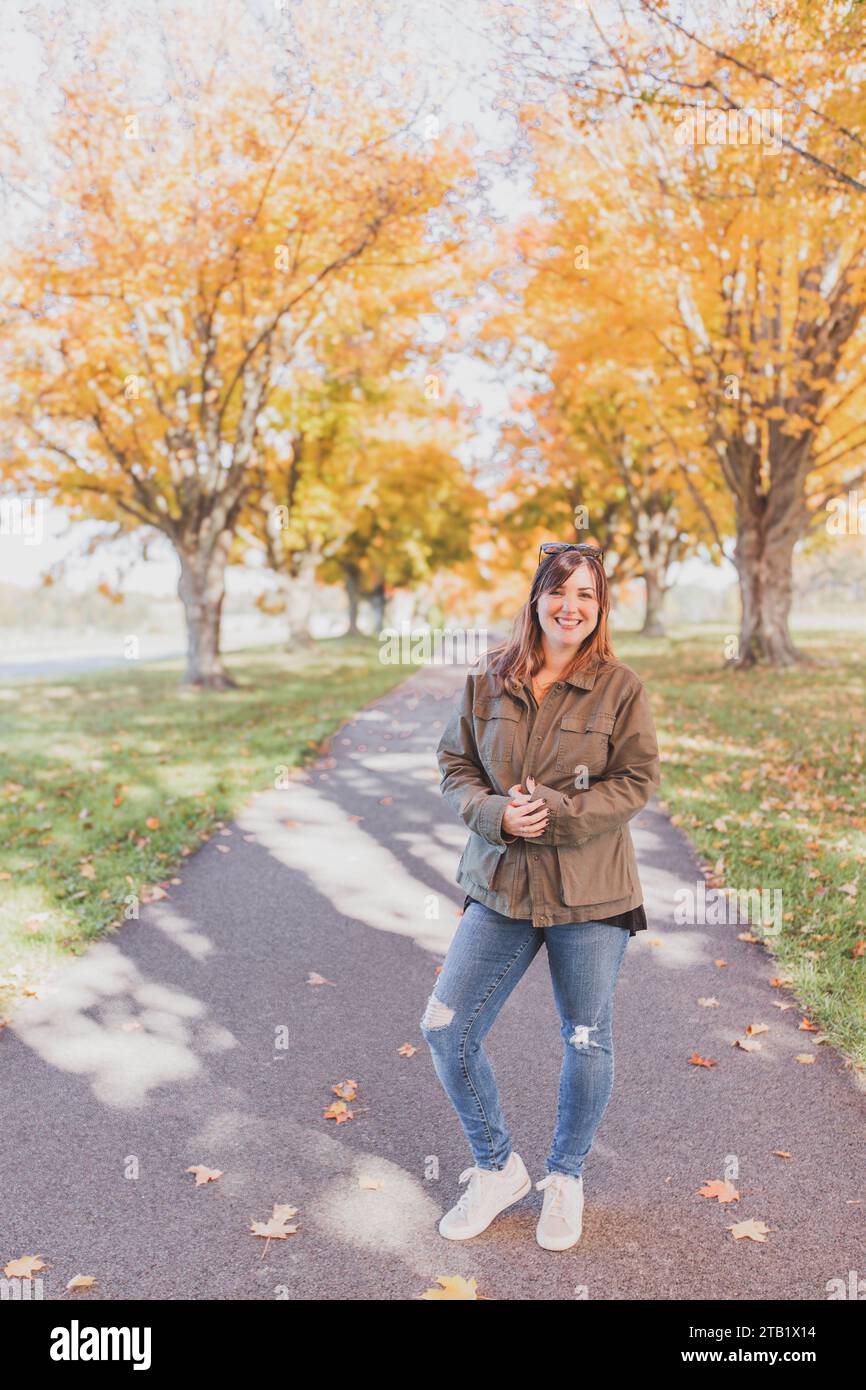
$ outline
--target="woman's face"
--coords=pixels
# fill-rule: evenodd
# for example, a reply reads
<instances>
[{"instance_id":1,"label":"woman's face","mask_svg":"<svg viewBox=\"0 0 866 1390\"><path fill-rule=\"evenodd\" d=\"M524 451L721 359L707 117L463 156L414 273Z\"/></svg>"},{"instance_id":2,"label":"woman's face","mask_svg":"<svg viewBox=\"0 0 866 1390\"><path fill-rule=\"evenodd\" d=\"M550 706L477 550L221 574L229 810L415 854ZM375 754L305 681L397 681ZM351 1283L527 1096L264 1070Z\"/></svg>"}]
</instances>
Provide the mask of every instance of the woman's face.
<instances>
[{"instance_id":1,"label":"woman's face","mask_svg":"<svg viewBox=\"0 0 866 1390\"><path fill-rule=\"evenodd\" d=\"M599 617L599 604L596 596L593 570L588 563L584 562L575 568L561 586L545 592L538 599L537 610L540 624L545 637L557 650L575 652L596 628Z\"/></svg>"}]
</instances>

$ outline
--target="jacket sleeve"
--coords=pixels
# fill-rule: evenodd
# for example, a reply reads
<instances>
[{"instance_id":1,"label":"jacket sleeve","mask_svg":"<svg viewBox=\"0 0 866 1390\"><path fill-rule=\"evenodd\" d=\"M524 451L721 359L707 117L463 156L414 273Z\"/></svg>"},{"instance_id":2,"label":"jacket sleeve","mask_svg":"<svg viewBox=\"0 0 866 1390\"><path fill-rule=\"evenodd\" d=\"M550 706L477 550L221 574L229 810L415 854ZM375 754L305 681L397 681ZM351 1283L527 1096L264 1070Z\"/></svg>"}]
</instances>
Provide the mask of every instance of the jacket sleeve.
<instances>
[{"instance_id":1,"label":"jacket sleeve","mask_svg":"<svg viewBox=\"0 0 866 1390\"><path fill-rule=\"evenodd\" d=\"M472 717L474 676L471 672L467 677L462 695L450 718L438 744L437 757L441 776L440 789L447 802L470 829L489 842L503 848L517 837L502 834L502 818L511 798L494 792L482 764L474 738Z\"/></svg>"},{"instance_id":2,"label":"jacket sleeve","mask_svg":"<svg viewBox=\"0 0 866 1390\"><path fill-rule=\"evenodd\" d=\"M536 784L534 796L543 798L551 810L549 824L536 842L557 845L580 845L592 837L611 830L633 818L648 802L661 780L659 750L649 699L642 684L636 684L628 694L618 713L610 739L610 749L604 776L589 787L570 795L541 784Z\"/></svg>"}]
</instances>

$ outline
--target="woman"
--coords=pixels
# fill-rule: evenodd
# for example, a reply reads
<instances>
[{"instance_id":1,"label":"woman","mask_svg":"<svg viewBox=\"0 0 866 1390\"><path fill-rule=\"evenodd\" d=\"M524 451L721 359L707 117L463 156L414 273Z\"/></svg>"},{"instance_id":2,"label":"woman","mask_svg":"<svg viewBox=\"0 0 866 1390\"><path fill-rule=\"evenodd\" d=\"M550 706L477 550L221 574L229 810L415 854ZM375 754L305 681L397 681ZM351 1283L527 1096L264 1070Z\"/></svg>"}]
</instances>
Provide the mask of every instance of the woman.
<instances>
[{"instance_id":1,"label":"woman","mask_svg":"<svg viewBox=\"0 0 866 1390\"><path fill-rule=\"evenodd\" d=\"M545 1177L535 1185L546 1192L536 1234L541 1247L558 1251L576 1245L582 1230L583 1166L612 1091L614 1068L611 1027L614 986L629 937L647 925L628 821L645 805L661 780L658 748L648 698L636 673L614 658L607 631L609 597L601 550L585 545L552 542L543 544L527 601L518 614L509 641L488 653L484 669L471 671L437 749L443 795L471 831L456 877L467 893L464 912L421 1023L438 1077L454 1106L476 1161L460 1177L469 1187L438 1225L443 1237L462 1240L483 1232L498 1213L528 1194L532 1183L520 1156L514 1151L482 1040L542 945L546 945L563 1045L557 1115Z\"/></svg>"}]
</instances>

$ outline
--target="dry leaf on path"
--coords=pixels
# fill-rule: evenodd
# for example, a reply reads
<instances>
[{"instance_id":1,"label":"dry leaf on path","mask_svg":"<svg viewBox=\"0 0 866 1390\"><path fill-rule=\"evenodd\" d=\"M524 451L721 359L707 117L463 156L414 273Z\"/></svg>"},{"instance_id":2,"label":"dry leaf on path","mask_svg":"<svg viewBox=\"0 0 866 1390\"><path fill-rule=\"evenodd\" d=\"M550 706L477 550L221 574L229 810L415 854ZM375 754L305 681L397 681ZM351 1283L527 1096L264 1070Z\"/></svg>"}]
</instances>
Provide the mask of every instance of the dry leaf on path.
<instances>
[{"instance_id":1,"label":"dry leaf on path","mask_svg":"<svg viewBox=\"0 0 866 1390\"><path fill-rule=\"evenodd\" d=\"M698 1195L708 1198L715 1198L721 1203L726 1203L740 1199L740 1194L729 1180L707 1180L699 1191Z\"/></svg>"},{"instance_id":2,"label":"dry leaf on path","mask_svg":"<svg viewBox=\"0 0 866 1390\"><path fill-rule=\"evenodd\" d=\"M195 1165L187 1168L184 1172L196 1174L196 1187L218 1179L223 1175L222 1170L211 1169L203 1165Z\"/></svg>"},{"instance_id":3,"label":"dry leaf on path","mask_svg":"<svg viewBox=\"0 0 866 1390\"><path fill-rule=\"evenodd\" d=\"M770 1230L763 1222L755 1219L750 1219L735 1224L726 1228L731 1232L734 1239L750 1239L759 1243L766 1243L766 1236Z\"/></svg>"},{"instance_id":4,"label":"dry leaf on path","mask_svg":"<svg viewBox=\"0 0 866 1390\"><path fill-rule=\"evenodd\" d=\"M417 1297L421 1300L469 1300L474 1301L478 1299L477 1288L477 1281L473 1278L468 1280L461 1276L436 1276L441 1288L430 1288Z\"/></svg>"},{"instance_id":5,"label":"dry leaf on path","mask_svg":"<svg viewBox=\"0 0 866 1390\"><path fill-rule=\"evenodd\" d=\"M42 1260L40 1255L20 1257L7 1263L3 1271L6 1276L10 1278L14 1277L30 1279L35 1273L48 1267Z\"/></svg>"}]
</instances>

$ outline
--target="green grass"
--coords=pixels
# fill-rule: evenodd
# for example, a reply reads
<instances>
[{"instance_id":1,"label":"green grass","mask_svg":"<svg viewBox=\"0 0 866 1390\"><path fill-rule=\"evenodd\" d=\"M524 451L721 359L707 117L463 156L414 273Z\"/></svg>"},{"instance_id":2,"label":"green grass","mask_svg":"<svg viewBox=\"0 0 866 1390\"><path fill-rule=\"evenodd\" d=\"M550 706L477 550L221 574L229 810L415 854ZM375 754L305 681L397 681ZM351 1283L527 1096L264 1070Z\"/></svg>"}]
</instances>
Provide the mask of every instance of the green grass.
<instances>
[{"instance_id":1,"label":"green grass","mask_svg":"<svg viewBox=\"0 0 866 1390\"><path fill-rule=\"evenodd\" d=\"M858 942L866 946L866 821L864 817L864 711L866 707L866 651L862 638L840 633L797 632L798 645L822 663L819 667L736 672L723 662L723 642L730 629L675 630L669 639L652 642L629 633L615 642L617 655L647 680L663 761L659 800L689 836L703 864L716 871L715 886L782 890L783 920L780 935L764 936L760 925L730 924L732 937L745 930L761 937L778 962L767 974L784 979L821 1033L804 1032L804 1052L822 1035L842 1051L858 1071L866 1067L866 954L857 956Z\"/></svg>"},{"instance_id":2,"label":"green grass","mask_svg":"<svg viewBox=\"0 0 866 1390\"><path fill-rule=\"evenodd\" d=\"M5 749L0 804L0 1017L24 988L34 988L65 954L75 954L124 916L129 895L147 899L151 887L165 882L221 821L230 820L253 791L274 785L277 767L303 765L330 734L359 709L418 668L381 664L376 638L340 638L319 642L311 652L294 656L275 649L230 654L226 663L240 688L222 693L180 687L180 661L0 687L0 745Z\"/></svg>"}]
</instances>

